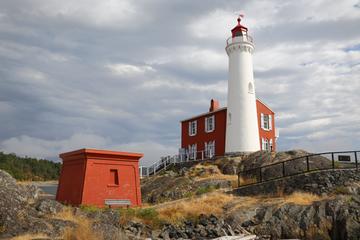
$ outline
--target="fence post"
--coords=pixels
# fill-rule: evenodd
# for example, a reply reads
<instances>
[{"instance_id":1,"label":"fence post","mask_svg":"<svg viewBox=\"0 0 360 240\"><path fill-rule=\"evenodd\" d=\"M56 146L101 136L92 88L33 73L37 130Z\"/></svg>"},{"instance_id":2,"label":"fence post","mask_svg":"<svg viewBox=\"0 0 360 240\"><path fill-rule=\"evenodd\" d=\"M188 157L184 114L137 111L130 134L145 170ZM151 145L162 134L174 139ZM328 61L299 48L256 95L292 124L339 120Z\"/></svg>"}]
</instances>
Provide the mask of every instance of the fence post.
<instances>
[{"instance_id":1,"label":"fence post","mask_svg":"<svg viewBox=\"0 0 360 240\"><path fill-rule=\"evenodd\" d=\"M283 177L285 177L285 162L282 162L282 169Z\"/></svg>"},{"instance_id":2,"label":"fence post","mask_svg":"<svg viewBox=\"0 0 360 240\"><path fill-rule=\"evenodd\" d=\"M358 164L357 153L355 150L354 155L355 153L355 158L356 170L358 170Z\"/></svg>"},{"instance_id":3,"label":"fence post","mask_svg":"<svg viewBox=\"0 0 360 240\"><path fill-rule=\"evenodd\" d=\"M238 175L238 187L240 187L240 173L242 172L239 172Z\"/></svg>"},{"instance_id":4,"label":"fence post","mask_svg":"<svg viewBox=\"0 0 360 240\"><path fill-rule=\"evenodd\" d=\"M203 161L204 159L204 151L201 151L202 159Z\"/></svg>"},{"instance_id":5,"label":"fence post","mask_svg":"<svg viewBox=\"0 0 360 240\"><path fill-rule=\"evenodd\" d=\"M310 170L309 163L309 156L306 156L307 172L311 171Z\"/></svg>"},{"instance_id":6,"label":"fence post","mask_svg":"<svg viewBox=\"0 0 360 240\"><path fill-rule=\"evenodd\" d=\"M334 154L333 152L331 153L332 157L332 168L334 171L335 167L335 163Z\"/></svg>"}]
</instances>

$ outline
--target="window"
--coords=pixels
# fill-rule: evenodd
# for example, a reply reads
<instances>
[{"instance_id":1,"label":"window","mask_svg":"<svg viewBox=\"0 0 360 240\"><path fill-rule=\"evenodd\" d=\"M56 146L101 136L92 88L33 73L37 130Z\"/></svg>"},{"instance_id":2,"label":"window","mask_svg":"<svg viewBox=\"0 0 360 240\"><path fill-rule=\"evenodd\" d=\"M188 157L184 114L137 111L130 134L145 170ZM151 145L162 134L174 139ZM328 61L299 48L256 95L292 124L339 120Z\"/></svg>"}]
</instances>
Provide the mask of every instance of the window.
<instances>
[{"instance_id":1,"label":"window","mask_svg":"<svg viewBox=\"0 0 360 240\"><path fill-rule=\"evenodd\" d=\"M191 144L193 145L189 145L188 148L189 155L189 159L196 159L197 145L195 144Z\"/></svg>"},{"instance_id":2,"label":"window","mask_svg":"<svg viewBox=\"0 0 360 240\"><path fill-rule=\"evenodd\" d=\"M260 148L264 151L273 151L273 140L271 139L262 138L261 140L262 142L262 148Z\"/></svg>"},{"instance_id":3,"label":"window","mask_svg":"<svg viewBox=\"0 0 360 240\"><path fill-rule=\"evenodd\" d=\"M207 157L212 158L215 154L215 141L211 141L206 143L205 141L205 157Z\"/></svg>"},{"instance_id":4,"label":"window","mask_svg":"<svg viewBox=\"0 0 360 240\"><path fill-rule=\"evenodd\" d=\"M264 138L262 138L262 150L264 151L268 151L269 149L269 143L268 139Z\"/></svg>"},{"instance_id":5,"label":"window","mask_svg":"<svg viewBox=\"0 0 360 240\"><path fill-rule=\"evenodd\" d=\"M248 92L252 94L254 93L254 88L252 83L250 82L249 81L248 88Z\"/></svg>"},{"instance_id":6,"label":"window","mask_svg":"<svg viewBox=\"0 0 360 240\"><path fill-rule=\"evenodd\" d=\"M190 122L189 123L189 136L193 136L196 135L197 129L197 121L192 121Z\"/></svg>"},{"instance_id":7,"label":"window","mask_svg":"<svg viewBox=\"0 0 360 240\"><path fill-rule=\"evenodd\" d=\"M118 172L118 170L116 169L110 169L109 184L110 185L119 185Z\"/></svg>"},{"instance_id":8,"label":"window","mask_svg":"<svg viewBox=\"0 0 360 240\"><path fill-rule=\"evenodd\" d=\"M265 114L261 113L261 128L265 130L272 130L272 115Z\"/></svg>"},{"instance_id":9,"label":"window","mask_svg":"<svg viewBox=\"0 0 360 240\"><path fill-rule=\"evenodd\" d=\"M210 132L214 131L215 127L215 116L213 115L209 117L206 117L205 120L205 132Z\"/></svg>"}]
</instances>

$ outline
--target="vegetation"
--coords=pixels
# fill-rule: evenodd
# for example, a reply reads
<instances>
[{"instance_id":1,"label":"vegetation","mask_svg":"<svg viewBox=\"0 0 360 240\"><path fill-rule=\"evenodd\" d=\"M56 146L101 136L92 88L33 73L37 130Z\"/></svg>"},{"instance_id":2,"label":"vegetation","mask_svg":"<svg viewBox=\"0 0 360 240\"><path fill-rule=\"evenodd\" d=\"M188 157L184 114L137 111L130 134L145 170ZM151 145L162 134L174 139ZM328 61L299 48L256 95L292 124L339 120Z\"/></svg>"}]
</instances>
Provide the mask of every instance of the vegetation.
<instances>
[{"instance_id":1,"label":"vegetation","mask_svg":"<svg viewBox=\"0 0 360 240\"><path fill-rule=\"evenodd\" d=\"M159 214L159 218L163 221L168 222L175 224L178 224L185 220L190 219L196 220L201 213L206 215L213 214L218 216L223 214L225 205L235 200L235 197L231 195L219 192L214 192L212 193L203 195L199 197L190 199L185 199L180 201L176 201L171 204L165 204L157 206L156 209Z\"/></svg>"},{"instance_id":2,"label":"vegetation","mask_svg":"<svg viewBox=\"0 0 360 240\"><path fill-rule=\"evenodd\" d=\"M29 180L40 181L53 180L57 180L59 177L61 167L61 163L57 163L47 160L41 160L33 158L27 157L19 157L14 154L6 154L0 151L0 169L4 170L13 176L15 179L23 181Z\"/></svg>"},{"instance_id":3,"label":"vegetation","mask_svg":"<svg viewBox=\"0 0 360 240\"><path fill-rule=\"evenodd\" d=\"M64 231L62 238L62 239L67 240L99 240L103 239L103 237L99 232L95 232L92 227L92 223L91 219L81 215L75 215L73 209L70 207L66 207L63 211L58 213L54 218L57 219L66 220L75 223L75 227L67 227Z\"/></svg>"},{"instance_id":4,"label":"vegetation","mask_svg":"<svg viewBox=\"0 0 360 240\"><path fill-rule=\"evenodd\" d=\"M156 227L157 227L161 226L164 222L163 220L159 218L159 214L157 210L154 208L150 207L147 207L143 208L119 208L120 218L120 224L124 224L129 221L133 221L134 220L139 221L151 226Z\"/></svg>"}]
</instances>

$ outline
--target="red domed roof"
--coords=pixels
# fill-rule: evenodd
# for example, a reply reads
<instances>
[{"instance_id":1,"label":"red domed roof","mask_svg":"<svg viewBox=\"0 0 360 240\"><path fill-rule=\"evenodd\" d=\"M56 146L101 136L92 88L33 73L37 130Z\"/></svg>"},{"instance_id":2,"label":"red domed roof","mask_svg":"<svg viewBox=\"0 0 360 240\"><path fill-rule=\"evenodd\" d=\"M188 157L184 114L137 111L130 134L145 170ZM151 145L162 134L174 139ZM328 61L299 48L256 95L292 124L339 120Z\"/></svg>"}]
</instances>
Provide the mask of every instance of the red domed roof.
<instances>
[{"instance_id":1,"label":"red domed roof","mask_svg":"<svg viewBox=\"0 0 360 240\"><path fill-rule=\"evenodd\" d=\"M239 17L237 18L238 24L231 30L232 34L232 37L238 36L238 34L236 33L240 32L242 33L243 31L247 32L249 30L246 27L240 24L241 18ZM241 35L243 34L239 34Z\"/></svg>"}]
</instances>

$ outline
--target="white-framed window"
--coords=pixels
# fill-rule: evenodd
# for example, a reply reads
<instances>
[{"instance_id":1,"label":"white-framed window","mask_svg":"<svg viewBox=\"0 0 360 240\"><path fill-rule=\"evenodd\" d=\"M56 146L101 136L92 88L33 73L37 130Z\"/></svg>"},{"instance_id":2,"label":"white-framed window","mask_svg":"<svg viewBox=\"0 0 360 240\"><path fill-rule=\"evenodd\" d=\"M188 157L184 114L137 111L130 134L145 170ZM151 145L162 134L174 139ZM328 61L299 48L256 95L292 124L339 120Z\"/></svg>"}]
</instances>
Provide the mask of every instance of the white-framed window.
<instances>
[{"instance_id":1,"label":"white-framed window","mask_svg":"<svg viewBox=\"0 0 360 240\"><path fill-rule=\"evenodd\" d=\"M269 139L263 138L261 140L262 148L260 148L264 151L272 151L273 149L273 139Z\"/></svg>"},{"instance_id":2,"label":"white-framed window","mask_svg":"<svg viewBox=\"0 0 360 240\"><path fill-rule=\"evenodd\" d=\"M205 142L205 157L209 157L210 158L214 156L215 154L215 141L208 141L210 142Z\"/></svg>"},{"instance_id":3,"label":"white-framed window","mask_svg":"<svg viewBox=\"0 0 360 240\"><path fill-rule=\"evenodd\" d=\"M190 121L189 124L189 129L188 133L189 131L189 136L195 136L197 132L197 122L196 120L194 121Z\"/></svg>"},{"instance_id":4,"label":"white-framed window","mask_svg":"<svg viewBox=\"0 0 360 240\"><path fill-rule=\"evenodd\" d=\"M261 113L261 128L265 130L272 130L272 115L268 114Z\"/></svg>"},{"instance_id":5,"label":"white-framed window","mask_svg":"<svg viewBox=\"0 0 360 240\"><path fill-rule=\"evenodd\" d=\"M189 160L190 159L196 159L197 145L195 144L191 144L193 145L188 145Z\"/></svg>"},{"instance_id":6,"label":"white-framed window","mask_svg":"<svg viewBox=\"0 0 360 240\"><path fill-rule=\"evenodd\" d=\"M215 115L211 115L213 116L207 117L205 119L205 132L208 132L206 133L214 131L215 127Z\"/></svg>"},{"instance_id":7,"label":"white-framed window","mask_svg":"<svg viewBox=\"0 0 360 240\"><path fill-rule=\"evenodd\" d=\"M264 151L268 151L269 149L269 140L265 138L262 138L262 150Z\"/></svg>"}]
</instances>

